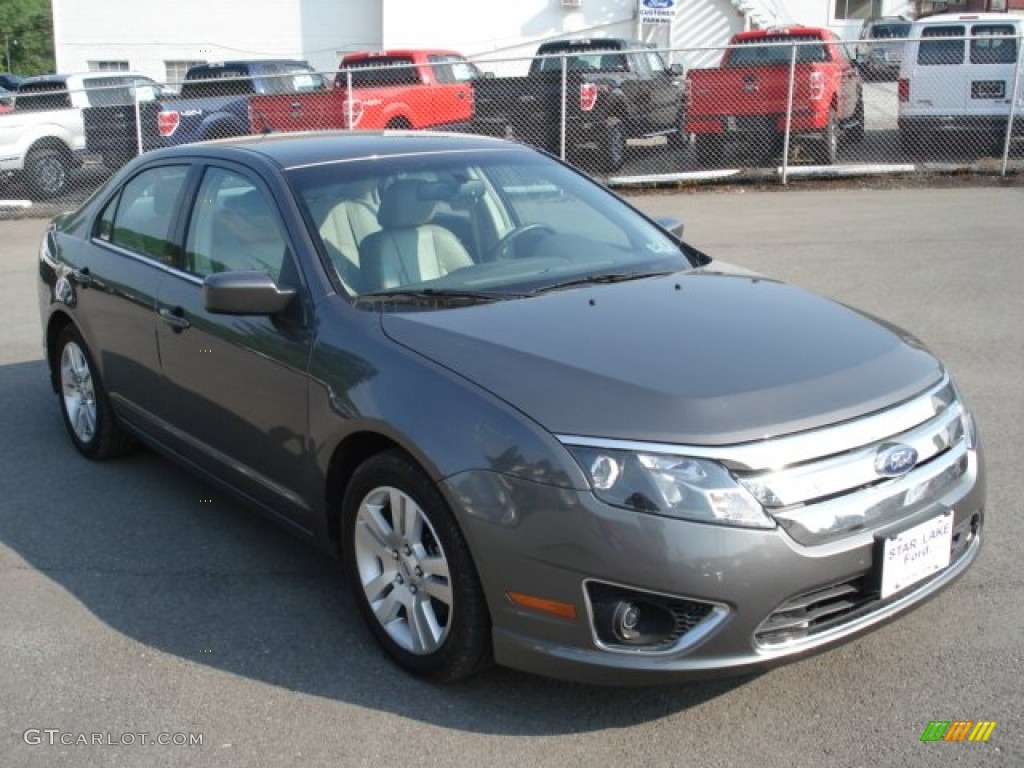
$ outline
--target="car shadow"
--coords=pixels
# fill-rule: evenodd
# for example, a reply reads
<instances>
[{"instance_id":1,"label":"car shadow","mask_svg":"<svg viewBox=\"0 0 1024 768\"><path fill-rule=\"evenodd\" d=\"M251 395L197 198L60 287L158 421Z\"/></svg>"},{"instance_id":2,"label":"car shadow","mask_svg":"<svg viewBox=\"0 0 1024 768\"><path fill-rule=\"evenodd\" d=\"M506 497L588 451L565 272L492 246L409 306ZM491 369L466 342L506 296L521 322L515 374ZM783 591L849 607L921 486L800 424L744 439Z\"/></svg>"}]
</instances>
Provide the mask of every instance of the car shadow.
<instances>
[{"instance_id":1,"label":"car shadow","mask_svg":"<svg viewBox=\"0 0 1024 768\"><path fill-rule=\"evenodd\" d=\"M41 575L56 583L111 629L156 651L285 689L380 710L443 727L490 734L551 735L624 727L660 718L702 704L754 679L756 675L652 688L601 688L546 679L498 667L458 685L438 686L409 677L384 655L363 625L352 597L343 585L337 561L256 514L229 496L146 449L118 461L97 463L80 458L67 439L43 361L0 366L0 399L19 407L0 409L1 457L8 479L0 525L0 542Z\"/></svg>"}]
</instances>

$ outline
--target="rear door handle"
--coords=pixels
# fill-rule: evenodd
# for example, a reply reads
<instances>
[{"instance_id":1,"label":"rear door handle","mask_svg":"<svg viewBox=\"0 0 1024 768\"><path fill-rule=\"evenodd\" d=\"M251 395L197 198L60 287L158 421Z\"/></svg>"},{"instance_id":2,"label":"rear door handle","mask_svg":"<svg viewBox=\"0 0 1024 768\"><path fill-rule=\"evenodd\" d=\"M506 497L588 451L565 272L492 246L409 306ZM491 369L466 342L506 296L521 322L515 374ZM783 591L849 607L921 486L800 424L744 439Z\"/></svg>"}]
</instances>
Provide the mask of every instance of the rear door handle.
<instances>
[{"instance_id":1,"label":"rear door handle","mask_svg":"<svg viewBox=\"0 0 1024 768\"><path fill-rule=\"evenodd\" d=\"M180 332L190 327L190 322L184 317L184 310L179 307L175 307L174 309L162 308L159 309L159 314L162 319L174 328L175 332Z\"/></svg>"}]
</instances>

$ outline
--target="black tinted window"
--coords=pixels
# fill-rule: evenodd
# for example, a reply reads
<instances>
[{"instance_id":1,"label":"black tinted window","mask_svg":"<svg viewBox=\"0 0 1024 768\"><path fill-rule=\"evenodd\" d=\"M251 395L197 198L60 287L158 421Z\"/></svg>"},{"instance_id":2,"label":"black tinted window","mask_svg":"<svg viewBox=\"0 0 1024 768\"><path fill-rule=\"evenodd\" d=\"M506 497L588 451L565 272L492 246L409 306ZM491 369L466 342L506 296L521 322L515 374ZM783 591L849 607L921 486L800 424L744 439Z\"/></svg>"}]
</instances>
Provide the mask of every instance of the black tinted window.
<instances>
[{"instance_id":1,"label":"black tinted window","mask_svg":"<svg viewBox=\"0 0 1024 768\"><path fill-rule=\"evenodd\" d=\"M168 240L170 229L188 170L188 166L176 165L158 167L143 171L124 185L110 225L108 210L101 217L97 235L114 244L165 263L171 263L173 255Z\"/></svg>"},{"instance_id":2,"label":"black tinted window","mask_svg":"<svg viewBox=\"0 0 1024 768\"><path fill-rule=\"evenodd\" d=\"M964 38L966 31L964 26L948 26L927 28L922 31L922 39L919 45L917 63L924 66L929 66L963 64L964 58Z\"/></svg>"},{"instance_id":3,"label":"black tinted window","mask_svg":"<svg viewBox=\"0 0 1024 768\"><path fill-rule=\"evenodd\" d=\"M39 111L58 110L71 108L71 97L64 82L45 82L41 83L22 84L18 90L15 105L18 110L25 111Z\"/></svg>"},{"instance_id":4,"label":"black tinted window","mask_svg":"<svg viewBox=\"0 0 1024 768\"><path fill-rule=\"evenodd\" d=\"M370 59L347 63L344 68L339 71L337 82L339 86L346 86L348 73L350 73L353 87L381 87L405 85L415 85L419 83L419 79L411 59L406 57L375 57Z\"/></svg>"},{"instance_id":5,"label":"black tinted window","mask_svg":"<svg viewBox=\"0 0 1024 768\"><path fill-rule=\"evenodd\" d=\"M975 25L972 29L972 38L970 42L970 62L980 64L1003 63L1014 63L1017 59L1017 43L1013 25Z\"/></svg>"}]
</instances>

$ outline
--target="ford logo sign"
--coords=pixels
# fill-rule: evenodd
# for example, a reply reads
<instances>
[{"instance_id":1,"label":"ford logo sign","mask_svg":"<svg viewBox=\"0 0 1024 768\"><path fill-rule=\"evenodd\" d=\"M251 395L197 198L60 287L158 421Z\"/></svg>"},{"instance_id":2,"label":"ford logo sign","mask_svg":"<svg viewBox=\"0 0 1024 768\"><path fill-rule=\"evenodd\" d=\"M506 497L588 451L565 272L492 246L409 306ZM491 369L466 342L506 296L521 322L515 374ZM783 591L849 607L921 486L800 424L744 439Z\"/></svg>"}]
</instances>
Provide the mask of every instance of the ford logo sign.
<instances>
[{"instance_id":1,"label":"ford logo sign","mask_svg":"<svg viewBox=\"0 0 1024 768\"><path fill-rule=\"evenodd\" d=\"M654 9L660 9L671 8L674 6L675 0L642 0L643 7Z\"/></svg>"},{"instance_id":2,"label":"ford logo sign","mask_svg":"<svg viewBox=\"0 0 1024 768\"><path fill-rule=\"evenodd\" d=\"M901 444L888 444L880 447L877 453L874 466L877 474L884 477L896 477L906 474L915 467L918 459L918 453L914 448Z\"/></svg>"}]
</instances>

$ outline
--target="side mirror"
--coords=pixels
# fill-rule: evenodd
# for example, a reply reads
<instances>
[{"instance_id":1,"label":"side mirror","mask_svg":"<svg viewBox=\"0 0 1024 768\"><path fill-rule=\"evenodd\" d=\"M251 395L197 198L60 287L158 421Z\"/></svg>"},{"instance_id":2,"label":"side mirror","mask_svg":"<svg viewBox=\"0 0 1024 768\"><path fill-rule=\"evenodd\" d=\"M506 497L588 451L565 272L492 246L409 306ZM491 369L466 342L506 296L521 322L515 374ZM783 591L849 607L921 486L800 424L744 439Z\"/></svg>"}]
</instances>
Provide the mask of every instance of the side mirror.
<instances>
[{"instance_id":1,"label":"side mirror","mask_svg":"<svg viewBox=\"0 0 1024 768\"><path fill-rule=\"evenodd\" d=\"M673 236L677 240L682 241L684 232L684 222L674 217L658 217L654 220L659 226Z\"/></svg>"},{"instance_id":2,"label":"side mirror","mask_svg":"<svg viewBox=\"0 0 1024 768\"><path fill-rule=\"evenodd\" d=\"M683 65L677 62L670 65L667 70L669 74L675 77L680 77L684 75L685 71Z\"/></svg>"},{"instance_id":3,"label":"side mirror","mask_svg":"<svg viewBox=\"0 0 1024 768\"><path fill-rule=\"evenodd\" d=\"M269 275L260 271L236 271L210 274L203 281L203 300L205 308L212 313L235 315L275 315L286 309L296 295L296 290L288 288L280 288Z\"/></svg>"}]
</instances>

